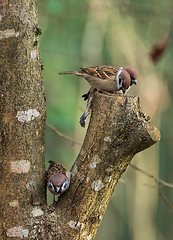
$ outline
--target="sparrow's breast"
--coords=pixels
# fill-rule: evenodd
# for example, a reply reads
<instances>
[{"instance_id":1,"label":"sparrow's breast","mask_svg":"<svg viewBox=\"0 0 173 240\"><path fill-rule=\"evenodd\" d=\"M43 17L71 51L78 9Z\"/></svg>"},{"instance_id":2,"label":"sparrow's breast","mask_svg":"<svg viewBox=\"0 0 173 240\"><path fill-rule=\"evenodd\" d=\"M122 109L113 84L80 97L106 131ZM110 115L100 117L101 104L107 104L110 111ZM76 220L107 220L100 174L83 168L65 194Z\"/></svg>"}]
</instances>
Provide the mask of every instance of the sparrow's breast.
<instances>
[{"instance_id":1,"label":"sparrow's breast","mask_svg":"<svg viewBox=\"0 0 173 240\"><path fill-rule=\"evenodd\" d=\"M87 81L88 81L90 85L97 89L102 90L109 91L107 92L117 91L117 85L115 80L115 76L111 77L113 78L107 79L103 79L93 76L91 76L87 74L84 76Z\"/></svg>"}]
</instances>

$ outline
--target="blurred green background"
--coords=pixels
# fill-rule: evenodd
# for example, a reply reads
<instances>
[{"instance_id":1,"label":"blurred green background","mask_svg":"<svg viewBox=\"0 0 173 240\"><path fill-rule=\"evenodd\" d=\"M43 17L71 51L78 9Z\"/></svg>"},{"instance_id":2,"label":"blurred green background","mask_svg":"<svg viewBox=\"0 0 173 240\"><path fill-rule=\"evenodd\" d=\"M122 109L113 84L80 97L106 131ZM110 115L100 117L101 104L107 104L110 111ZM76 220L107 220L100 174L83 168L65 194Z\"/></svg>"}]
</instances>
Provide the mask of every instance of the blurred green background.
<instances>
[{"instance_id":1,"label":"blurred green background","mask_svg":"<svg viewBox=\"0 0 173 240\"><path fill-rule=\"evenodd\" d=\"M173 1L169 0L160 1L154 0L137 1L91 0L38 0L38 9L40 26L43 31L40 41L41 59L45 68L43 72L44 84L47 101L47 122L63 133L77 140L82 143L88 126L84 129L80 127L79 119L82 114L86 104L80 96L86 93L90 86L85 80L75 76L58 76L59 71L77 70L81 67L86 67L105 64L120 67L128 64L138 70L138 85L131 88L129 94L140 96L143 111L150 116L152 121L161 133L161 141L143 152L135 156L132 163L140 167L151 174L173 184L173 101L172 97L173 89L173 46L172 41L173 29L172 25L173 13ZM163 199L159 197L155 182L129 166L118 184L109 204L95 240L147 240L173 240L173 214L170 208L164 203ZM49 160L58 161L69 170L78 155L80 146L61 138L46 126L45 141L45 148L46 168ZM162 43L168 37L168 46L158 62L154 64L149 55L154 44ZM163 193L173 205L173 190L162 188ZM49 204L53 198L49 194Z\"/></svg>"}]
</instances>

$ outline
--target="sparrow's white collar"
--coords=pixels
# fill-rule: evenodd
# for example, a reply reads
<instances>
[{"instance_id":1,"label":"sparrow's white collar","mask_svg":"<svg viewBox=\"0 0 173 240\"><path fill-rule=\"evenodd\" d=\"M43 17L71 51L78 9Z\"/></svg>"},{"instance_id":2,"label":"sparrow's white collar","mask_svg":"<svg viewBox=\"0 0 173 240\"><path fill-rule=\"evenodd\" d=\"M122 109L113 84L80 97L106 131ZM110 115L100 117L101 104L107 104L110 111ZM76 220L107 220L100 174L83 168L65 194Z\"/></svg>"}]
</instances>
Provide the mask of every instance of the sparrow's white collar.
<instances>
[{"instance_id":1,"label":"sparrow's white collar","mask_svg":"<svg viewBox=\"0 0 173 240\"><path fill-rule=\"evenodd\" d=\"M118 70L116 78L116 81L120 80L119 79L119 75L121 74L122 70L122 68L119 69L121 70Z\"/></svg>"}]
</instances>

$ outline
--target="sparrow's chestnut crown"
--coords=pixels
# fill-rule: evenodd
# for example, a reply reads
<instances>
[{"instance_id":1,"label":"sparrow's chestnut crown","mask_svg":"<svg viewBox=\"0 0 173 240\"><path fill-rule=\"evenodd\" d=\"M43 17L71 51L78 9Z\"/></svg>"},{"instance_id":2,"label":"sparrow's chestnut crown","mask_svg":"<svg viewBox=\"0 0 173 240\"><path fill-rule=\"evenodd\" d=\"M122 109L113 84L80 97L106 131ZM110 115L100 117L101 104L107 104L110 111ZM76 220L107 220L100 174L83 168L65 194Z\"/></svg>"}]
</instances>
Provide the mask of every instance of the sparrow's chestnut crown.
<instances>
[{"instance_id":1,"label":"sparrow's chestnut crown","mask_svg":"<svg viewBox=\"0 0 173 240\"><path fill-rule=\"evenodd\" d=\"M130 86L131 81L130 76L128 72L126 70L122 69L122 71L121 69L118 76L119 80L119 89L117 90L122 90L124 94L126 91Z\"/></svg>"},{"instance_id":2,"label":"sparrow's chestnut crown","mask_svg":"<svg viewBox=\"0 0 173 240\"><path fill-rule=\"evenodd\" d=\"M124 66L123 69L127 71L130 75L131 79L131 86L133 84L137 85L137 80L138 76L137 71L133 68L129 66Z\"/></svg>"}]
</instances>

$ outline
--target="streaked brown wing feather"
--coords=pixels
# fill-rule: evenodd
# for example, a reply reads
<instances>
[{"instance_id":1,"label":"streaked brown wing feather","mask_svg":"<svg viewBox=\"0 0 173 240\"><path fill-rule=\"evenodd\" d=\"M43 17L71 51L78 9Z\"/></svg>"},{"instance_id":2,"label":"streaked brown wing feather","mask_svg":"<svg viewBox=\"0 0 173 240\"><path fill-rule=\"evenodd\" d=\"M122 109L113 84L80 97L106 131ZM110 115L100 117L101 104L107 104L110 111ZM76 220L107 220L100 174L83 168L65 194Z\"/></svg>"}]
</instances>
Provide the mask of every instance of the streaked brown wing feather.
<instances>
[{"instance_id":1,"label":"streaked brown wing feather","mask_svg":"<svg viewBox=\"0 0 173 240\"><path fill-rule=\"evenodd\" d=\"M79 71L80 73L85 74L86 73L92 76L93 76L97 77L98 73L96 71L97 66L95 67L81 68L81 71Z\"/></svg>"},{"instance_id":2,"label":"streaked brown wing feather","mask_svg":"<svg viewBox=\"0 0 173 240\"><path fill-rule=\"evenodd\" d=\"M66 170L62 165L58 163L53 161L49 161L50 165L47 171L46 172L45 178L47 182L48 180L53 173L56 173L59 172L57 173L61 172L62 174L66 174Z\"/></svg>"},{"instance_id":3,"label":"streaked brown wing feather","mask_svg":"<svg viewBox=\"0 0 173 240\"><path fill-rule=\"evenodd\" d=\"M104 66L100 66L100 69L106 73L106 74L110 76L114 75L115 76L117 72L120 68L111 66L103 65Z\"/></svg>"},{"instance_id":4,"label":"streaked brown wing feather","mask_svg":"<svg viewBox=\"0 0 173 240\"><path fill-rule=\"evenodd\" d=\"M85 68L81 68L81 71L78 71L83 74L85 74L86 73L92 76L94 76L104 80L116 75L116 74L119 69L120 68L104 65L100 66L98 66Z\"/></svg>"}]
</instances>

